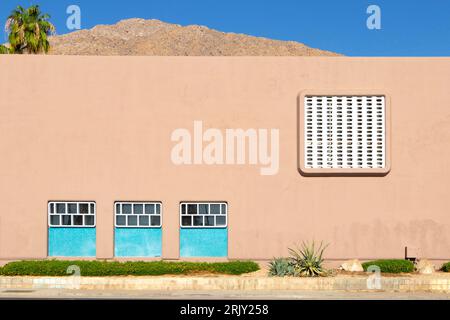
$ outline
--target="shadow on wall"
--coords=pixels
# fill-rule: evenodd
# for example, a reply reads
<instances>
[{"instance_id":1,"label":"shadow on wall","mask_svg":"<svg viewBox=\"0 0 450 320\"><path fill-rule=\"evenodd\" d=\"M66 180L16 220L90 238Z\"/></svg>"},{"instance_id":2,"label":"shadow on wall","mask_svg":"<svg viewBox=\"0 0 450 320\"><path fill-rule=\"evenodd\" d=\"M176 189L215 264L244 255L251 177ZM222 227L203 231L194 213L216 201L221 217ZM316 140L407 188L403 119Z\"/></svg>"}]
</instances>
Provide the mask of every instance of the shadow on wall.
<instances>
[{"instance_id":1,"label":"shadow on wall","mask_svg":"<svg viewBox=\"0 0 450 320\"><path fill-rule=\"evenodd\" d=\"M447 258L445 253L450 245L449 237L450 231L450 226L446 226L438 223L432 220L416 220L404 222L398 221L387 221L375 220L370 223L353 223L349 225L344 225L336 226L329 234L333 234L332 241L330 241L333 245L333 258L358 258L362 259L381 258L404 258L404 247L410 247L420 248L420 258L437 259ZM363 257L360 252L370 252Z\"/></svg>"}]
</instances>

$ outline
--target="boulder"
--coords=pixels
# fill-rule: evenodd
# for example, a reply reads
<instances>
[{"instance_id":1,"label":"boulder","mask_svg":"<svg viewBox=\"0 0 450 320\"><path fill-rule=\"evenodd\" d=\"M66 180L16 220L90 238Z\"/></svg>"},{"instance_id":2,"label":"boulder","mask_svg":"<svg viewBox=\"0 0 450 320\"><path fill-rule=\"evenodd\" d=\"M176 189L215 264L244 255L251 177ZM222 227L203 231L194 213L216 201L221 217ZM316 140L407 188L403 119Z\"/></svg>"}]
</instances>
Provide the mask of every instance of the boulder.
<instances>
[{"instance_id":1,"label":"boulder","mask_svg":"<svg viewBox=\"0 0 450 320\"><path fill-rule=\"evenodd\" d=\"M354 260L349 260L342 263L340 268L345 271L354 272L360 272L364 271L364 270L360 261L356 259L352 259Z\"/></svg>"},{"instance_id":2,"label":"boulder","mask_svg":"<svg viewBox=\"0 0 450 320\"><path fill-rule=\"evenodd\" d=\"M433 263L428 260L424 259L422 259L418 261L415 266L416 271L421 274L431 274L435 272L435 267Z\"/></svg>"}]
</instances>

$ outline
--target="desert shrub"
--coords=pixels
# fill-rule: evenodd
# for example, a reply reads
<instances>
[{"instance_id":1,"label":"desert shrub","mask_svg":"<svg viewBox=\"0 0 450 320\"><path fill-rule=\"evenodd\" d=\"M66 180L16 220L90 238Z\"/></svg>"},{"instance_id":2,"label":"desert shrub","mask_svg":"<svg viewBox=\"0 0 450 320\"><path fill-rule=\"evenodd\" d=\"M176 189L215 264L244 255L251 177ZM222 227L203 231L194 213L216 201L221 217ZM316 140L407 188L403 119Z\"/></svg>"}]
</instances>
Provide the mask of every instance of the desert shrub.
<instances>
[{"instance_id":1,"label":"desert shrub","mask_svg":"<svg viewBox=\"0 0 450 320\"><path fill-rule=\"evenodd\" d=\"M294 273L294 269L289 259L285 258L274 258L269 264L269 275L272 276L284 276L293 275Z\"/></svg>"},{"instance_id":2,"label":"desert shrub","mask_svg":"<svg viewBox=\"0 0 450 320\"><path fill-rule=\"evenodd\" d=\"M442 271L446 272L450 272L450 262L446 262L448 263L443 264L442 269Z\"/></svg>"},{"instance_id":3,"label":"desert shrub","mask_svg":"<svg viewBox=\"0 0 450 320\"><path fill-rule=\"evenodd\" d=\"M206 262L177 262L155 261L146 262L142 261L130 261L126 262L108 261L89 261L83 260L79 261L57 260L31 260L27 261L21 261L11 262L0 268L0 275L9 276L64 276L71 275L66 272L68 267L74 265L79 267L82 276L114 276L131 275L138 276L153 275L176 274L189 274L201 272L238 275L259 270L259 265L252 261L237 261L210 263Z\"/></svg>"},{"instance_id":4,"label":"desert shrub","mask_svg":"<svg viewBox=\"0 0 450 320\"><path fill-rule=\"evenodd\" d=\"M295 248L289 248L290 258L290 263L293 268L294 275L296 276L309 277L324 276L328 275L328 273L323 266L323 254L328 245L325 245L321 242L317 247L314 241L310 243L303 242L300 246L298 246Z\"/></svg>"},{"instance_id":5,"label":"desert shrub","mask_svg":"<svg viewBox=\"0 0 450 320\"><path fill-rule=\"evenodd\" d=\"M366 272L368 268L368 267L372 265L375 265L379 267L381 272L386 273L409 273L414 271L414 263L408 260L396 259L380 259L382 260L369 261L362 264L363 267Z\"/></svg>"}]
</instances>

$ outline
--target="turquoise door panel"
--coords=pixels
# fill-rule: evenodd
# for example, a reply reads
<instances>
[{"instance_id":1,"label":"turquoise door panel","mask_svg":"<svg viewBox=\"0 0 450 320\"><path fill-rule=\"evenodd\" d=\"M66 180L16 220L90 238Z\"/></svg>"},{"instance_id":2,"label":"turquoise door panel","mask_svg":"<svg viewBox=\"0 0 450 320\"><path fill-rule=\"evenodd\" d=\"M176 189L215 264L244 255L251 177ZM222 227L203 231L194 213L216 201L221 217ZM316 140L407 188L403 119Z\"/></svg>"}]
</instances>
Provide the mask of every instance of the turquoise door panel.
<instances>
[{"instance_id":1,"label":"turquoise door panel","mask_svg":"<svg viewBox=\"0 0 450 320\"><path fill-rule=\"evenodd\" d=\"M160 257L162 250L162 228L115 228L115 257Z\"/></svg>"},{"instance_id":2,"label":"turquoise door panel","mask_svg":"<svg viewBox=\"0 0 450 320\"><path fill-rule=\"evenodd\" d=\"M82 227L78 228L54 228L50 227L48 230L48 256L67 257L96 257L96 228L86 228Z\"/></svg>"},{"instance_id":3,"label":"turquoise door panel","mask_svg":"<svg viewBox=\"0 0 450 320\"><path fill-rule=\"evenodd\" d=\"M180 228L180 257L227 257L228 253L228 228Z\"/></svg>"}]
</instances>

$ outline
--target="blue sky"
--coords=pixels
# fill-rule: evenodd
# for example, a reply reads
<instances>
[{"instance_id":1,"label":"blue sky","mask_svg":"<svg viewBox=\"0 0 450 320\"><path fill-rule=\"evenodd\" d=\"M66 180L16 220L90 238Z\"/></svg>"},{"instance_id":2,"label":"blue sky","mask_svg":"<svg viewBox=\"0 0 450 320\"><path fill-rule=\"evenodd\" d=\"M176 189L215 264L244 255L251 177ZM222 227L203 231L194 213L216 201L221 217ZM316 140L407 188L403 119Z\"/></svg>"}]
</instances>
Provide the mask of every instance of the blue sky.
<instances>
[{"instance_id":1,"label":"blue sky","mask_svg":"<svg viewBox=\"0 0 450 320\"><path fill-rule=\"evenodd\" d=\"M116 0L0 0L0 23L3 24L10 11L17 5L27 6L31 4L39 4L43 10L52 16L51 20L56 25L58 34L72 32L66 28L66 8L72 4L80 5L82 28L90 28L97 24L111 24L123 19L134 17L159 20L183 25L198 24L222 31L248 34L282 40L292 40L301 42L313 47L329 50L352 56L450 56L450 1L446 0L305 0L128 0L124 1ZM371 3L381 7L381 30L369 30L366 26L367 15L366 10Z\"/></svg>"}]
</instances>

